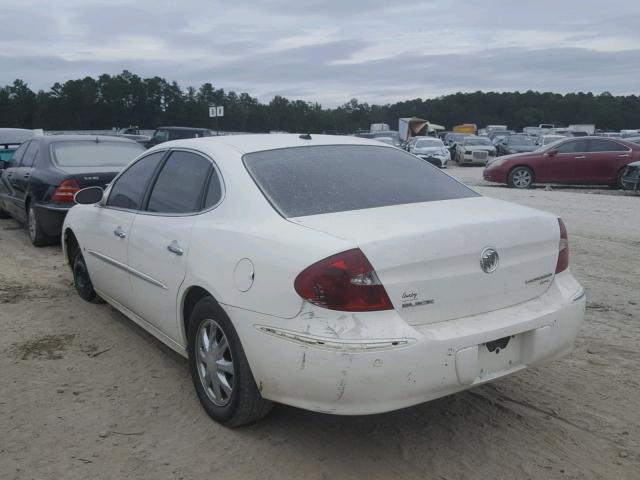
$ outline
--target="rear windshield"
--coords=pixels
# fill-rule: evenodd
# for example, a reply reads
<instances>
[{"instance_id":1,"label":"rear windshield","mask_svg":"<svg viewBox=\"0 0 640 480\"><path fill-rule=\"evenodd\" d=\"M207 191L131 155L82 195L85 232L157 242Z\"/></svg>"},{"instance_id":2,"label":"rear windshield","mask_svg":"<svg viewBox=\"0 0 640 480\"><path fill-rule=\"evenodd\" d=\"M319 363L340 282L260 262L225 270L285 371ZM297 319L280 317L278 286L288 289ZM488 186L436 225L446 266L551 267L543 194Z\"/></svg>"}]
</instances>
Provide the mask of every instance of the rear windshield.
<instances>
[{"instance_id":1,"label":"rear windshield","mask_svg":"<svg viewBox=\"0 0 640 480\"><path fill-rule=\"evenodd\" d=\"M336 145L299 147L251 153L244 155L243 160L246 167L263 193L280 214L286 218L404 204L462 198L478 196L477 194L427 162L398 149L381 146Z\"/></svg>"},{"instance_id":2,"label":"rear windshield","mask_svg":"<svg viewBox=\"0 0 640 480\"><path fill-rule=\"evenodd\" d=\"M62 141L52 143L52 154L54 162L59 166L64 167L82 167L86 166L107 167L122 167L126 165L145 149L140 145L132 142L118 142L102 141L98 142L92 141Z\"/></svg>"}]
</instances>

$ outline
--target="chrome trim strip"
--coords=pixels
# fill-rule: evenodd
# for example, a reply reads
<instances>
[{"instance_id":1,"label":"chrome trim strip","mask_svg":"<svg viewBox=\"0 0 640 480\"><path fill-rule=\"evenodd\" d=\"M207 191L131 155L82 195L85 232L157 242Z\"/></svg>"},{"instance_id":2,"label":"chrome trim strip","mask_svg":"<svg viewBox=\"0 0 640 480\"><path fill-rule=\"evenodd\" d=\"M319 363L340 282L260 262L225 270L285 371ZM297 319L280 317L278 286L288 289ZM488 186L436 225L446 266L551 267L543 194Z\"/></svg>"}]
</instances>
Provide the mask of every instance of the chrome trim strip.
<instances>
[{"instance_id":1,"label":"chrome trim strip","mask_svg":"<svg viewBox=\"0 0 640 480\"><path fill-rule=\"evenodd\" d=\"M306 334L259 325L255 325L255 328L263 333L304 345L330 350L356 352L405 347L411 344L415 343L415 339L408 338L368 340L344 340L322 337L313 336Z\"/></svg>"},{"instance_id":2,"label":"chrome trim strip","mask_svg":"<svg viewBox=\"0 0 640 480\"><path fill-rule=\"evenodd\" d=\"M585 297L586 293L584 289L580 289L582 290L576 294L572 299L572 302L575 302Z\"/></svg>"},{"instance_id":3,"label":"chrome trim strip","mask_svg":"<svg viewBox=\"0 0 640 480\"><path fill-rule=\"evenodd\" d=\"M115 267L125 271L153 285L163 289L168 290L167 286L155 279L135 269L107 256L92 250L87 250L90 254L99 259Z\"/></svg>"}]
</instances>

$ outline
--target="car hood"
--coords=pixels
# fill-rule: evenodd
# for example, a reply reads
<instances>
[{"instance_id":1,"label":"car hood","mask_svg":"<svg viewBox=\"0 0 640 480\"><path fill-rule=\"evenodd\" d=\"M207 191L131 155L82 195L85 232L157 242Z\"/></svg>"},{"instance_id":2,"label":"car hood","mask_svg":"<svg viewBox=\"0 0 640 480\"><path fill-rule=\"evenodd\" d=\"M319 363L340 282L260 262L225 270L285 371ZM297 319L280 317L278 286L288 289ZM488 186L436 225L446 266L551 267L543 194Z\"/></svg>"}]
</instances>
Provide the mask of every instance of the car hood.
<instances>
[{"instance_id":1,"label":"car hood","mask_svg":"<svg viewBox=\"0 0 640 480\"><path fill-rule=\"evenodd\" d=\"M511 160L516 159L523 159L521 160L537 157L539 153L529 152L523 153L518 153L506 155L501 156L490 159L486 166L488 167L492 165L501 165Z\"/></svg>"},{"instance_id":2,"label":"car hood","mask_svg":"<svg viewBox=\"0 0 640 480\"><path fill-rule=\"evenodd\" d=\"M444 153L444 149L447 147L424 147L420 148L414 148L413 153L416 154L438 153Z\"/></svg>"}]
</instances>

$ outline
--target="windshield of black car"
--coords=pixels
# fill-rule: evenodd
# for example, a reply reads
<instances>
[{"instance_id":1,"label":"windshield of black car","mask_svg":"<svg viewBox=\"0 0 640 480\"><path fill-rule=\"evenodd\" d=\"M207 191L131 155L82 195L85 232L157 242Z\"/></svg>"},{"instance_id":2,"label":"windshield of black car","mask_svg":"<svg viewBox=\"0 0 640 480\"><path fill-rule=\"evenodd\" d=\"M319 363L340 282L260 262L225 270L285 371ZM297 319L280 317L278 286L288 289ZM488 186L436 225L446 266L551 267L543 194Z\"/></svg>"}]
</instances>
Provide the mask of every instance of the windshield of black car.
<instances>
[{"instance_id":1,"label":"windshield of black car","mask_svg":"<svg viewBox=\"0 0 640 480\"><path fill-rule=\"evenodd\" d=\"M510 145L514 145L533 146L533 142L530 137L522 136L517 136L513 135L515 136L511 136L508 138L508 142Z\"/></svg>"},{"instance_id":2,"label":"windshield of black car","mask_svg":"<svg viewBox=\"0 0 640 480\"><path fill-rule=\"evenodd\" d=\"M478 194L426 162L399 149L382 146L346 145L296 147L245 154L243 160L248 171L265 196L279 213L287 218L405 204L472 197Z\"/></svg>"},{"instance_id":3,"label":"windshield of black car","mask_svg":"<svg viewBox=\"0 0 640 480\"><path fill-rule=\"evenodd\" d=\"M466 138L464 141L464 145L473 146L492 146L492 144L490 140L485 138Z\"/></svg>"},{"instance_id":4,"label":"windshield of black car","mask_svg":"<svg viewBox=\"0 0 640 480\"><path fill-rule=\"evenodd\" d=\"M52 143L52 157L54 162L61 167L81 167L85 166L102 167L123 167L145 150L142 146L135 142L91 141L81 141L62 141Z\"/></svg>"},{"instance_id":5,"label":"windshield of black car","mask_svg":"<svg viewBox=\"0 0 640 480\"><path fill-rule=\"evenodd\" d=\"M444 147L443 142L437 139L421 139L416 142L415 147L418 148L440 147Z\"/></svg>"}]
</instances>

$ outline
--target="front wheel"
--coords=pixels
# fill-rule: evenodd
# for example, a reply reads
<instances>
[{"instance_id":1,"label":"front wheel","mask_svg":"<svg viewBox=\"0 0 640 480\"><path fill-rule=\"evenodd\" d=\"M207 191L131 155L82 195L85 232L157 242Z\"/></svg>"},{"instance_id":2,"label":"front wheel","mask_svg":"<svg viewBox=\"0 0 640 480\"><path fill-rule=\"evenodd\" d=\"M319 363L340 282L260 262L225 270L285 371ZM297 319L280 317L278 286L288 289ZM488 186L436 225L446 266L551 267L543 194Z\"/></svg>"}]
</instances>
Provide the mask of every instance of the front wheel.
<instances>
[{"instance_id":1,"label":"front wheel","mask_svg":"<svg viewBox=\"0 0 640 480\"><path fill-rule=\"evenodd\" d=\"M217 422L230 427L235 427L254 422L265 416L272 409L273 403L263 399L257 387L238 336L231 322L223 310L210 296L197 302L190 317L188 337L189 366L196 391L201 403L207 414Z\"/></svg>"},{"instance_id":2,"label":"front wheel","mask_svg":"<svg viewBox=\"0 0 640 480\"><path fill-rule=\"evenodd\" d=\"M85 261L80 248L77 247L72 256L72 268L75 288L80 297L84 300L91 303L102 303L102 299L98 296L93 287Z\"/></svg>"},{"instance_id":3,"label":"front wheel","mask_svg":"<svg viewBox=\"0 0 640 480\"><path fill-rule=\"evenodd\" d=\"M533 172L529 168L525 167L516 167L509 173L507 181L509 187L513 188L524 189L530 188L533 184L533 178L534 180Z\"/></svg>"}]
</instances>

